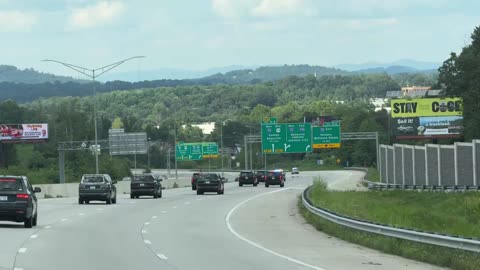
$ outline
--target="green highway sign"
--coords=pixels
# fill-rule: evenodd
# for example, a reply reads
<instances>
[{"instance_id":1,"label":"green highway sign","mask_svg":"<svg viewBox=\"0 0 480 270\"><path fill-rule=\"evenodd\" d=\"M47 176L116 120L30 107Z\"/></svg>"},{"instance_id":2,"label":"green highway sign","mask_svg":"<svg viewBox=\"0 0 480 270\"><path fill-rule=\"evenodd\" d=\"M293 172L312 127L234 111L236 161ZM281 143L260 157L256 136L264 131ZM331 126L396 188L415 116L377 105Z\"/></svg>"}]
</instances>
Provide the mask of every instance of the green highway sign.
<instances>
[{"instance_id":1,"label":"green highway sign","mask_svg":"<svg viewBox=\"0 0 480 270\"><path fill-rule=\"evenodd\" d=\"M265 124L273 124L277 123L277 118L275 117L263 117L262 119L262 123Z\"/></svg>"},{"instance_id":2,"label":"green highway sign","mask_svg":"<svg viewBox=\"0 0 480 270\"><path fill-rule=\"evenodd\" d=\"M311 123L297 123L293 124L286 124L286 135L285 152L292 153L296 153L311 152L312 150L311 145L312 141L311 134Z\"/></svg>"},{"instance_id":3,"label":"green highway sign","mask_svg":"<svg viewBox=\"0 0 480 270\"><path fill-rule=\"evenodd\" d=\"M313 127L313 149L332 148L340 148L341 144L341 127L339 122L335 123L326 123L322 126L317 126Z\"/></svg>"},{"instance_id":4,"label":"green highway sign","mask_svg":"<svg viewBox=\"0 0 480 270\"><path fill-rule=\"evenodd\" d=\"M176 159L180 161L193 160L201 160L202 158L202 143L181 143L176 145Z\"/></svg>"},{"instance_id":5,"label":"green highway sign","mask_svg":"<svg viewBox=\"0 0 480 270\"><path fill-rule=\"evenodd\" d=\"M311 144L311 123L294 123L290 124L262 124L262 152L267 153L303 153L312 151Z\"/></svg>"},{"instance_id":6,"label":"green highway sign","mask_svg":"<svg viewBox=\"0 0 480 270\"><path fill-rule=\"evenodd\" d=\"M217 158L218 156L218 144L216 143L203 143L202 146L202 157L205 158Z\"/></svg>"},{"instance_id":7,"label":"green highway sign","mask_svg":"<svg viewBox=\"0 0 480 270\"><path fill-rule=\"evenodd\" d=\"M286 141L285 136L285 124L262 124L261 130L262 144L262 152L267 153L284 153L284 142Z\"/></svg>"}]
</instances>

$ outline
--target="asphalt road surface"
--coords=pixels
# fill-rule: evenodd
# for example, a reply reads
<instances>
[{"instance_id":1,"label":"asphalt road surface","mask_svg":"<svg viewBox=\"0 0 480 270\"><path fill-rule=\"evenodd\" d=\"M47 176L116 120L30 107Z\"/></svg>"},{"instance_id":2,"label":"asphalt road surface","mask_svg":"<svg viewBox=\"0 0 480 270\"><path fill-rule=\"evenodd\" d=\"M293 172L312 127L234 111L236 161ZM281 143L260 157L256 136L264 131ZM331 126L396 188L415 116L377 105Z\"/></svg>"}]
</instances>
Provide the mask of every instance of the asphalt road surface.
<instances>
[{"instance_id":1,"label":"asphalt road surface","mask_svg":"<svg viewBox=\"0 0 480 270\"><path fill-rule=\"evenodd\" d=\"M22 224L0 222L0 269L46 270L125 269L181 269L204 270L227 269L231 270L258 269L292 270L297 269L389 269L440 269L429 265L385 254L338 240L315 230L300 217L296 209L297 197L319 174L336 189L358 189L358 180L363 174L353 171L337 171L333 172L303 172L293 178L288 173L285 187L272 186L266 189L264 185L239 187L236 182L226 183L224 196L214 194L198 195L188 187L163 191L164 197L156 200L148 198L132 200L121 194L116 205L106 205L102 203L86 205L77 205L77 198L51 199L39 200L39 226L32 229L24 229ZM229 179L235 178L230 174Z\"/></svg>"}]
</instances>

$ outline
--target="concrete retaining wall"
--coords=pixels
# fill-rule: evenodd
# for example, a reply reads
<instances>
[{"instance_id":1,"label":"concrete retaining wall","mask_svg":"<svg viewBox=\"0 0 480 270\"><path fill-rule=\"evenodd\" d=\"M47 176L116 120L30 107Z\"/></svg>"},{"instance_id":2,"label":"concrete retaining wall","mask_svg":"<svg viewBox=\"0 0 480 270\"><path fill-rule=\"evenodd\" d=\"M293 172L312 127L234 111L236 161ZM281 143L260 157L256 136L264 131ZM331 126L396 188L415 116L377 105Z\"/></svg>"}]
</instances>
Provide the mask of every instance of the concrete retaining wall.
<instances>
[{"instance_id":1,"label":"concrete retaining wall","mask_svg":"<svg viewBox=\"0 0 480 270\"><path fill-rule=\"evenodd\" d=\"M78 197L78 183L68 183L64 184L46 184L34 185L34 187L40 187L42 190L42 192L37 194L37 198L54 197ZM184 177L180 177L177 179L167 179L162 181L162 186L168 189L174 188L173 187L176 182L178 187L187 187L191 186L191 178ZM116 184L117 190L117 194L130 194L130 181L120 181Z\"/></svg>"}]
</instances>

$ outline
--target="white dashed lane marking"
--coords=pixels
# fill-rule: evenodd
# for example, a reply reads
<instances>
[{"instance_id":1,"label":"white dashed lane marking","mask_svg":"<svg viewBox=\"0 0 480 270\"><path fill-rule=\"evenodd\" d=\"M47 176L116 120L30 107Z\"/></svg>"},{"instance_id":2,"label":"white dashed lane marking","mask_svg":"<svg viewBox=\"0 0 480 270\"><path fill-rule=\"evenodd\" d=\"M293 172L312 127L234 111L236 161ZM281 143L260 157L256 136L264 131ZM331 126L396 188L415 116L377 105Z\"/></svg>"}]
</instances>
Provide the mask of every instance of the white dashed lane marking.
<instances>
[{"instance_id":1,"label":"white dashed lane marking","mask_svg":"<svg viewBox=\"0 0 480 270\"><path fill-rule=\"evenodd\" d=\"M69 220L65 218L60 221L64 222Z\"/></svg>"},{"instance_id":2,"label":"white dashed lane marking","mask_svg":"<svg viewBox=\"0 0 480 270\"><path fill-rule=\"evenodd\" d=\"M21 248L17 251L20 253L25 253L27 250L27 248Z\"/></svg>"},{"instance_id":3,"label":"white dashed lane marking","mask_svg":"<svg viewBox=\"0 0 480 270\"><path fill-rule=\"evenodd\" d=\"M50 229L52 226L49 225L44 228L46 229Z\"/></svg>"},{"instance_id":4,"label":"white dashed lane marking","mask_svg":"<svg viewBox=\"0 0 480 270\"><path fill-rule=\"evenodd\" d=\"M161 211L161 213L167 213L167 211Z\"/></svg>"},{"instance_id":5,"label":"white dashed lane marking","mask_svg":"<svg viewBox=\"0 0 480 270\"><path fill-rule=\"evenodd\" d=\"M151 243L151 241L149 240L144 240L144 242L145 244L150 245Z\"/></svg>"},{"instance_id":6,"label":"white dashed lane marking","mask_svg":"<svg viewBox=\"0 0 480 270\"><path fill-rule=\"evenodd\" d=\"M188 205L190 204L190 202L186 202L183 204Z\"/></svg>"},{"instance_id":7,"label":"white dashed lane marking","mask_svg":"<svg viewBox=\"0 0 480 270\"><path fill-rule=\"evenodd\" d=\"M156 219L158 217L156 216L152 216L152 219Z\"/></svg>"},{"instance_id":8,"label":"white dashed lane marking","mask_svg":"<svg viewBox=\"0 0 480 270\"><path fill-rule=\"evenodd\" d=\"M31 235L30 237L31 239L35 239L38 238L38 235Z\"/></svg>"},{"instance_id":9,"label":"white dashed lane marking","mask_svg":"<svg viewBox=\"0 0 480 270\"><path fill-rule=\"evenodd\" d=\"M145 222L144 225L149 225L150 223L149 222Z\"/></svg>"},{"instance_id":10,"label":"white dashed lane marking","mask_svg":"<svg viewBox=\"0 0 480 270\"><path fill-rule=\"evenodd\" d=\"M148 232L146 230L142 230L142 234L146 234Z\"/></svg>"}]
</instances>

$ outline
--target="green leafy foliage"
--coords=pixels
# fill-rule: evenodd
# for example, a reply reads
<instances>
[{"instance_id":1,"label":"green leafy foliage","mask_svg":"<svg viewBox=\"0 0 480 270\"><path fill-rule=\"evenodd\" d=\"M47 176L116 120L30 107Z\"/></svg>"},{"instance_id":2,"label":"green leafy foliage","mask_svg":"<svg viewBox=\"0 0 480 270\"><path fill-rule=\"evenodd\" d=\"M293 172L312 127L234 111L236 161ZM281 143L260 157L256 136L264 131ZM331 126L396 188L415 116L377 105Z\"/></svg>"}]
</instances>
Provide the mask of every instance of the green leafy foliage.
<instances>
[{"instance_id":1,"label":"green leafy foliage","mask_svg":"<svg viewBox=\"0 0 480 270\"><path fill-rule=\"evenodd\" d=\"M476 139L480 137L480 108L480 47L480 27L476 27L471 36L472 43L464 47L460 54L452 53L439 69L439 83L443 85L448 96L459 96L463 98L464 130L464 136L466 140Z\"/></svg>"}]
</instances>

